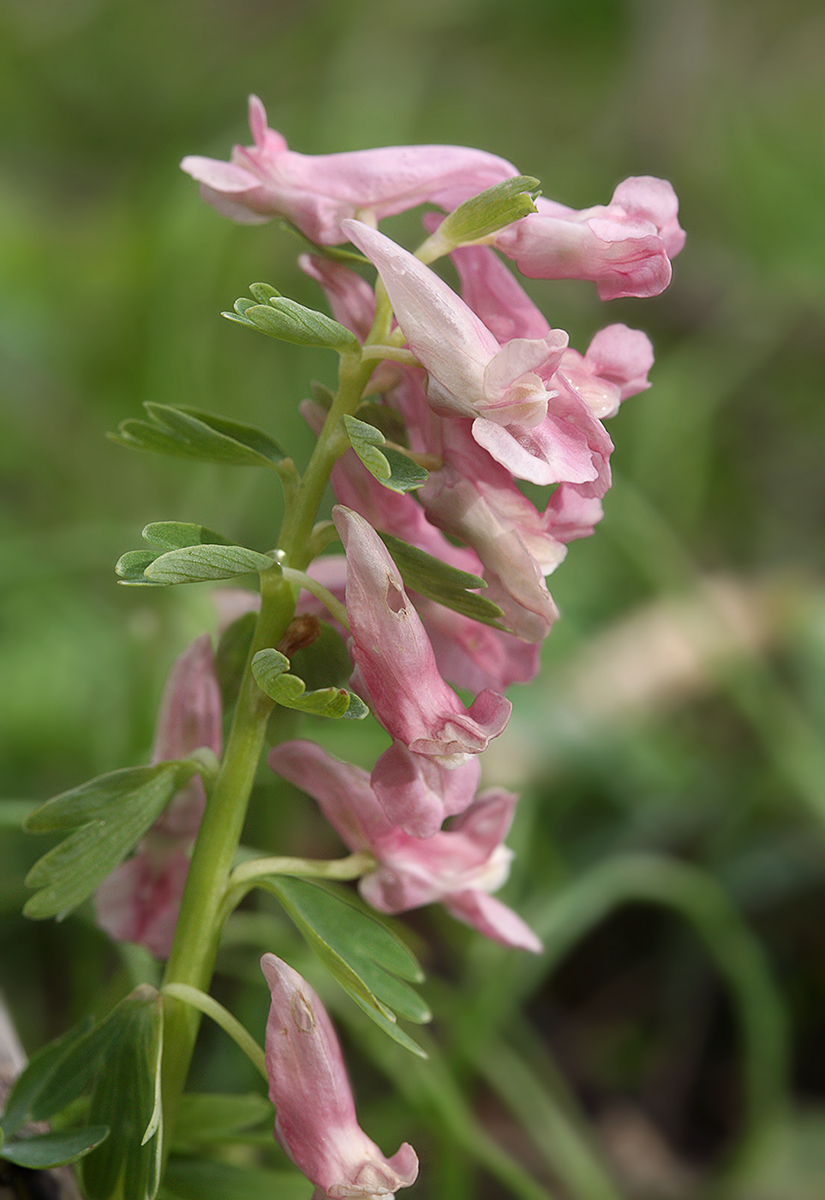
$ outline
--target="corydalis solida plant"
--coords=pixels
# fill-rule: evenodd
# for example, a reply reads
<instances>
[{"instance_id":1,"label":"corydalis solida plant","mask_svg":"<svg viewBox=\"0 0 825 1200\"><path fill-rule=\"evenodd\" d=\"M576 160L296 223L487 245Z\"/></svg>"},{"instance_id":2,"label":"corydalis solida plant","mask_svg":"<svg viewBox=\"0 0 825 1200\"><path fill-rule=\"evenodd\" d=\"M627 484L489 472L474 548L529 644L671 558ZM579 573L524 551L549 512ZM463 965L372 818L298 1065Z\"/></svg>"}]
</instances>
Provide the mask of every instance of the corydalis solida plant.
<instances>
[{"instance_id":1,"label":"corydalis solida plant","mask_svg":"<svg viewBox=\"0 0 825 1200\"><path fill-rule=\"evenodd\" d=\"M270 336L330 350L339 356L339 390L301 405L318 442L301 476L273 436L226 415L152 403L145 418L124 421L114 439L133 448L273 470L285 485L285 519L271 549L255 550L195 524L160 521L143 531L149 548L124 554L117 568L124 583L157 586L259 577L259 591L220 598L235 614L222 636L220 660L238 664L220 700L210 642L202 637L173 670L161 716L153 764L106 775L51 800L30 821L31 829L69 832L31 871L30 916L62 915L93 894L100 923L114 938L140 942L167 963L161 988L141 987L102 1024L87 1059L107 1063L92 1093L91 1111L110 1136L86 1156L83 1184L92 1200L155 1194L181 1106L200 1010L209 1012L260 1062L229 1014L208 997L221 931L251 888L268 890L336 978L382 1029L414 1052L418 1047L394 1017L425 1021L430 1014L412 987L419 970L405 946L367 908L393 914L432 903L502 944L539 954L540 942L520 917L492 895L506 880L512 855L504 844L517 797L499 789L480 790L482 752L505 730L511 709L505 690L535 677L540 646L558 614L545 580L564 559L569 542L593 533L610 480L611 441L602 421L647 385L653 354L644 333L610 324L580 353L546 320L497 251L531 277L592 279L602 297L655 295L665 287L682 240L672 188L663 181L640 177L620 184L609 204L579 213L533 195L537 185L505 160L479 150L446 146L396 147L325 156L292 152L252 98L252 147L236 147L229 163L191 156L182 163L220 213L250 224L283 217L314 244L300 264L326 293L333 318L256 283L227 317ZM272 994L265 1063L279 1142L321 1197L389 1195L414 1181L418 1160L406 1144L389 1160L359 1127L335 1034L317 993L267 947L262 966ZM265 847L237 856L247 803L268 737L270 767L314 798L350 853L330 862L283 857L291 847ZM284 710L337 720L376 719L391 739L370 772L340 761L307 739L283 738ZM376 228L383 217L427 203L421 244L413 254ZM375 286L329 249L349 241L379 273ZM143 1114L123 1123L127 1077L146 1078ZM334 534L319 509L327 482L337 496L332 518L344 553L322 554ZM449 254L459 275L460 294L449 287L431 265ZM543 507L526 499L519 480L554 487ZM332 887L334 880L357 880L365 908ZM220 739L222 702L232 709L228 736ZM77 1055L90 1034L78 1033L68 1047Z\"/></svg>"}]
</instances>

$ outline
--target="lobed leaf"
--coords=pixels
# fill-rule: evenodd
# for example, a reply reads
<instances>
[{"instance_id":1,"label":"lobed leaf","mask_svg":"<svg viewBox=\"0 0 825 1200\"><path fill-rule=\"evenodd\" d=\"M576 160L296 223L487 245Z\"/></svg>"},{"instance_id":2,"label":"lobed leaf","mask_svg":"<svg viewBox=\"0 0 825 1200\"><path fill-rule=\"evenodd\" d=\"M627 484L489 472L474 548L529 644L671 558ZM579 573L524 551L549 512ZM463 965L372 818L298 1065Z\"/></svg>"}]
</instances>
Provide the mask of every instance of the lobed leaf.
<instances>
[{"instance_id":1,"label":"lobed leaf","mask_svg":"<svg viewBox=\"0 0 825 1200\"><path fill-rule=\"evenodd\" d=\"M142 532L142 537L152 545L158 546L167 551L198 545L232 545L229 539L211 529L192 523L167 521L150 523Z\"/></svg>"},{"instance_id":2,"label":"lobed leaf","mask_svg":"<svg viewBox=\"0 0 825 1200\"><path fill-rule=\"evenodd\" d=\"M257 652L252 661L252 671L258 685L265 694L284 707L334 719L362 719L370 713L367 705L357 696L343 688L329 687L308 691L303 680L294 674L286 673L291 662L277 650L267 648Z\"/></svg>"},{"instance_id":3,"label":"lobed leaf","mask_svg":"<svg viewBox=\"0 0 825 1200\"><path fill-rule=\"evenodd\" d=\"M124 553L116 563L115 570L121 584L148 586L162 586L147 579L144 573L146 568L159 556L156 552L149 550L137 550Z\"/></svg>"},{"instance_id":4,"label":"lobed leaf","mask_svg":"<svg viewBox=\"0 0 825 1200\"><path fill-rule=\"evenodd\" d=\"M24 914L36 920L67 913L92 894L105 877L121 862L151 826L175 794L192 776L197 768L194 761L166 761L150 766L121 769L97 778L53 798L30 815L25 824L27 830L35 833L66 830L74 830L33 865L26 879L27 886L39 889L24 906Z\"/></svg>"},{"instance_id":5,"label":"lobed leaf","mask_svg":"<svg viewBox=\"0 0 825 1200\"><path fill-rule=\"evenodd\" d=\"M368 471L385 486L399 492L405 492L421 486L427 480L428 472L402 451L394 447L387 447L385 435L372 424L346 414L343 419L352 448Z\"/></svg>"},{"instance_id":6,"label":"lobed leaf","mask_svg":"<svg viewBox=\"0 0 825 1200\"><path fill-rule=\"evenodd\" d=\"M43 1170L65 1165L79 1159L100 1145L108 1137L109 1129L104 1125L96 1125L69 1132L49 1133L8 1142L0 1148L0 1158L32 1170Z\"/></svg>"},{"instance_id":7,"label":"lobed leaf","mask_svg":"<svg viewBox=\"0 0 825 1200\"><path fill-rule=\"evenodd\" d=\"M58 1081L61 1067L75 1045L84 1043L93 1023L89 1016L65 1034L35 1052L16 1079L8 1096L1 1123L5 1136L11 1136L23 1125L51 1117L82 1092L91 1075L77 1083L76 1089L71 1091L64 1098ZM95 1057L85 1054L85 1062L91 1060L94 1068ZM54 1104L52 1095L58 1093Z\"/></svg>"},{"instance_id":8,"label":"lobed leaf","mask_svg":"<svg viewBox=\"0 0 825 1200\"><path fill-rule=\"evenodd\" d=\"M116 1195L122 1200L152 1200L158 1190L161 1160L161 1103L160 1072L163 1036L163 1005L160 993L147 985L141 985L115 1008L105 1023L114 1029L104 1069L98 1076L89 1106L89 1121L109 1125L109 1137L86 1157L83 1166L84 1190L90 1200L107 1200Z\"/></svg>"},{"instance_id":9,"label":"lobed leaf","mask_svg":"<svg viewBox=\"0 0 825 1200\"><path fill-rule=\"evenodd\" d=\"M175 1126L174 1145L188 1145L196 1143L214 1144L218 1142L231 1141L236 1133L272 1120L273 1112L271 1102L255 1092L242 1095L211 1093L187 1093L182 1098Z\"/></svg>"},{"instance_id":10,"label":"lobed leaf","mask_svg":"<svg viewBox=\"0 0 825 1200\"><path fill-rule=\"evenodd\" d=\"M341 351L358 345L357 338L350 330L325 314L276 293L257 303L248 304L243 300L236 301L234 311L221 314L226 318L256 329L270 336L294 344L334 349ZM264 296L267 285L254 285L260 296Z\"/></svg>"},{"instance_id":11,"label":"lobed leaf","mask_svg":"<svg viewBox=\"0 0 825 1200\"><path fill-rule=\"evenodd\" d=\"M283 450L269 435L255 426L185 406L171 406L147 402L143 405L150 420L131 418L120 423L117 433L107 435L115 442L134 448L220 464L233 465L277 466L285 457Z\"/></svg>"},{"instance_id":12,"label":"lobed leaf","mask_svg":"<svg viewBox=\"0 0 825 1200\"><path fill-rule=\"evenodd\" d=\"M320 886L298 878L272 876L257 883L273 893L326 967L359 1006L393 1039L417 1055L427 1057L420 1046L396 1024L396 1013L418 1023L429 1021L432 1015L421 997L403 980L422 981L423 974L417 961L407 947L385 926L330 885Z\"/></svg>"},{"instance_id":13,"label":"lobed leaf","mask_svg":"<svg viewBox=\"0 0 825 1200\"><path fill-rule=\"evenodd\" d=\"M253 572L257 573L274 568L276 564L271 557L241 546L225 544L187 545L167 552L154 559L145 569L145 576L150 582L169 585L239 577Z\"/></svg>"},{"instance_id":14,"label":"lobed leaf","mask_svg":"<svg viewBox=\"0 0 825 1200\"><path fill-rule=\"evenodd\" d=\"M540 180L527 176L518 176L500 182L464 202L446 217L437 230L437 237L456 246L473 242L491 235L514 221L537 211L532 196L539 192Z\"/></svg>"}]
</instances>

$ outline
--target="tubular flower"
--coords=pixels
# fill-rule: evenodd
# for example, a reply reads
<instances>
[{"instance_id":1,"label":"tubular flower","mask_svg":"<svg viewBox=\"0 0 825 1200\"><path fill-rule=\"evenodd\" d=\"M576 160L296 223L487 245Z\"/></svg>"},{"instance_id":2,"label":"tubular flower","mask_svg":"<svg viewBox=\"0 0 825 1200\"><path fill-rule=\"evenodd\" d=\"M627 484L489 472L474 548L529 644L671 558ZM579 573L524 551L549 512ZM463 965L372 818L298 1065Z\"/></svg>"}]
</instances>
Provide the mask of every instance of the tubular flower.
<instances>
[{"instance_id":1,"label":"tubular flower","mask_svg":"<svg viewBox=\"0 0 825 1200\"><path fill-rule=\"evenodd\" d=\"M298 1168L317 1186L312 1200L357 1198L361 1200L391 1200L397 1190L412 1185L418 1174L418 1158L408 1142L388 1159L358 1126L354 1102L338 1041L328 1014L311 986L293 969L273 954L264 954L260 964L271 993L271 1003L266 1032L266 1064L269 1081L269 1096L276 1108L275 1137Z\"/></svg>"},{"instance_id":2,"label":"tubular flower","mask_svg":"<svg viewBox=\"0 0 825 1200\"><path fill-rule=\"evenodd\" d=\"M309 741L293 741L274 748L268 760L274 770L314 797L327 819L352 851L372 853L377 865L360 880L359 892L376 910L397 913L440 901L458 919L477 927L485 935L510 946L540 952L542 944L514 912L488 894L505 883L513 853L502 844L510 826L517 796L499 789L491 789L478 796L466 812L447 829L426 838L414 837L389 821L377 799L366 770L339 761Z\"/></svg>"},{"instance_id":3,"label":"tubular flower","mask_svg":"<svg viewBox=\"0 0 825 1200\"><path fill-rule=\"evenodd\" d=\"M538 651L505 632L480 623L415 593L409 594L424 623L441 675L455 685L476 692L489 688L502 694L513 682L528 682L538 671ZM331 473L331 483L337 500L366 519L372 526L415 546L460 570L479 575L483 569L480 558L469 547L455 547L428 519L420 504L409 494L400 494L383 487L366 469L353 450L348 450L336 461ZM313 401L303 402L301 410L314 427ZM310 574L327 560L319 559L310 570Z\"/></svg>"},{"instance_id":4,"label":"tubular flower","mask_svg":"<svg viewBox=\"0 0 825 1200\"><path fill-rule=\"evenodd\" d=\"M579 211L540 196L536 202L537 211L500 230L494 240L495 247L514 260L522 274L532 278L570 278L591 280L597 284L600 298L606 300L627 296L644 297L659 295L671 280L671 260L684 246L685 235L678 223L678 200L669 182L648 176L626 179L615 190L610 204Z\"/></svg>"},{"instance_id":5,"label":"tubular flower","mask_svg":"<svg viewBox=\"0 0 825 1200\"><path fill-rule=\"evenodd\" d=\"M179 907L189 867L188 850L198 831L206 800L201 777L196 774L176 795L138 847L134 856L116 868L99 887L94 898L98 922L115 940L142 944L159 957L169 956ZM177 660L169 675L160 710L152 758L153 763L184 758L200 747L207 747L220 756L222 742L220 693L209 634L199 637Z\"/></svg>"},{"instance_id":6,"label":"tubular flower","mask_svg":"<svg viewBox=\"0 0 825 1200\"><path fill-rule=\"evenodd\" d=\"M374 529L360 515L338 504L332 515L347 554L346 604L352 633L351 652L357 667L354 683L363 683L379 720L392 736L413 752L449 768L460 766L471 755L479 754L505 728L512 706L503 696L485 688L467 710L438 672L432 647L423 625L404 588L400 573Z\"/></svg>"},{"instance_id":7,"label":"tubular flower","mask_svg":"<svg viewBox=\"0 0 825 1200\"><path fill-rule=\"evenodd\" d=\"M359 222L347 221L343 225L352 242L364 252L380 273L396 317L410 347L428 373L428 398L435 411L449 416L482 417L500 424L518 422L531 427L544 419L550 394L543 381L554 372L569 339L562 330L551 330L542 338L515 338L502 346L480 318L431 270L389 238Z\"/></svg>"},{"instance_id":8,"label":"tubular flower","mask_svg":"<svg viewBox=\"0 0 825 1200\"><path fill-rule=\"evenodd\" d=\"M314 156L291 151L282 135L268 128L265 107L255 95L249 98L249 120L254 143L251 147L234 146L230 162L197 156L184 157L180 167L201 183L201 196L222 214L241 223L262 223L276 216L284 217L317 244L333 245L347 240L341 221L358 216L371 223L428 201L448 210L494 184L518 174L514 166L502 158L477 149L439 145L391 147Z\"/></svg>"}]
</instances>

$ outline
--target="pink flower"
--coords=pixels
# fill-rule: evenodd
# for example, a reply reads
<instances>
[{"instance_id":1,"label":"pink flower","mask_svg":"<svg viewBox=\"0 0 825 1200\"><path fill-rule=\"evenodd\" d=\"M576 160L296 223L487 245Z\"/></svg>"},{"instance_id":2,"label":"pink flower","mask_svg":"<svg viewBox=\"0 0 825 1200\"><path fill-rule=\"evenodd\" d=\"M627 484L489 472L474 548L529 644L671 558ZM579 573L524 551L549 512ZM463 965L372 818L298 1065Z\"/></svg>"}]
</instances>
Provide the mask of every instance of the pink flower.
<instances>
[{"instance_id":1,"label":"pink flower","mask_svg":"<svg viewBox=\"0 0 825 1200\"><path fill-rule=\"evenodd\" d=\"M480 777L480 765L477 757L471 757L460 765L449 768L430 757L411 750L398 739L378 758L370 777L371 787L387 819L415 838L429 838L439 830L447 817L464 811L470 806L476 793Z\"/></svg>"},{"instance_id":2,"label":"pink flower","mask_svg":"<svg viewBox=\"0 0 825 1200\"><path fill-rule=\"evenodd\" d=\"M249 118L254 144L250 147L234 146L230 163L199 156L187 156L180 167L201 183L201 195L221 213L242 223L262 223L277 215L286 218L317 244L336 244L346 240L341 221L356 216L372 222L429 201L448 210L481 191L518 173L508 161L480 150L453 146L429 145L384 148L315 156L290 151L284 137L267 127L265 107L255 95L249 98Z\"/></svg>"},{"instance_id":3,"label":"pink flower","mask_svg":"<svg viewBox=\"0 0 825 1200\"><path fill-rule=\"evenodd\" d=\"M188 850L197 834L206 800L201 777L196 773L185 787L179 791L139 845L134 856L116 868L99 887L94 898L98 922L115 940L141 943L161 958L169 955L189 864ZM152 758L153 763L184 758L200 747L207 747L220 756L222 744L221 699L209 634L199 637L175 662L169 676L161 704Z\"/></svg>"},{"instance_id":4,"label":"pink flower","mask_svg":"<svg viewBox=\"0 0 825 1200\"><path fill-rule=\"evenodd\" d=\"M615 414L621 401L649 387L647 375L653 364L652 346L646 334L622 324L613 324L596 333L584 355L571 348L564 350L552 382L556 386L566 388L585 402L595 417L602 419ZM463 298L501 343L516 337L539 338L548 335L550 328L545 318L512 274L491 249L483 246L458 247L451 255L459 274Z\"/></svg>"},{"instance_id":5,"label":"pink flower","mask_svg":"<svg viewBox=\"0 0 825 1200\"><path fill-rule=\"evenodd\" d=\"M483 624L415 593L409 594L424 624L441 675L455 685L476 692L489 688L502 693L514 682L528 682L538 670L538 651L505 632ZM400 539L463 571L480 575L483 568L478 556L468 548L454 546L427 518L420 504L409 494L400 494L383 487L367 470L351 449L336 461L331 474L331 484L338 501L365 518L372 526ZM301 410L312 426L316 425L312 401L302 403ZM327 560L319 559L310 569L311 574Z\"/></svg>"},{"instance_id":6,"label":"pink flower","mask_svg":"<svg viewBox=\"0 0 825 1200\"><path fill-rule=\"evenodd\" d=\"M544 576L552 572L565 556L565 547L527 498L516 487L509 473L470 437L466 422L450 422L443 430L443 468L431 473L420 493L427 516L445 532L469 544L480 559L487 588L484 595L504 610L503 624L521 640L536 644L545 638L558 613L544 583Z\"/></svg>"},{"instance_id":7,"label":"pink flower","mask_svg":"<svg viewBox=\"0 0 825 1200\"><path fill-rule=\"evenodd\" d=\"M686 238L677 221L678 201L669 182L651 177L636 177L624 181L616 189L609 205L578 211L540 196L536 202L537 212L515 222L496 235L494 245L508 257L515 260L521 273L532 278L575 278L595 281L602 300L628 296L646 297L660 294L672 278L670 259L680 252Z\"/></svg>"},{"instance_id":8,"label":"pink flower","mask_svg":"<svg viewBox=\"0 0 825 1200\"><path fill-rule=\"evenodd\" d=\"M566 333L556 329L537 339L515 338L502 346L475 313L431 270L386 236L354 220L343 223L346 233L378 269L399 324L411 348L429 375L427 394L433 409L447 416L481 417L501 425L515 421L531 427L544 419L550 394L542 381L552 375L568 342Z\"/></svg>"},{"instance_id":9,"label":"pink flower","mask_svg":"<svg viewBox=\"0 0 825 1200\"><path fill-rule=\"evenodd\" d=\"M276 1108L275 1137L298 1168L316 1185L315 1200L324 1196L338 1200L352 1197L361 1200L391 1199L397 1190L411 1185L418 1175L418 1158L407 1142L388 1160L358 1125L354 1102L337 1037L327 1013L313 989L300 975L273 954L264 954L260 964L272 996L266 1032L266 1065L269 1078L269 1096Z\"/></svg>"},{"instance_id":10,"label":"pink flower","mask_svg":"<svg viewBox=\"0 0 825 1200\"><path fill-rule=\"evenodd\" d=\"M511 824L516 795L495 788L482 793L450 829L425 838L414 837L389 821L376 796L366 771L336 759L309 741L293 741L274 748L268 762L276 772L313 796L350 851L372 853L377 866L362 878L358 888L365 899L380 912L397 913L440 901L457 918L478 928L483 934L508 945L540 953L542 944L516 914L488 894L505 883L513 853L502 844Z\"/></svg>"},{"instance_id":11,"label":"pink flower","mask_svg":"<svg viewBox=\"0 0 825 1200\"><path fill-rule=\"evenodd\" d=\"M180 842L168 840L150 831L132 858L119 865L100 885L94 898L98 924L115 940L143 945L159 958L167 958L171 950L182 895L189 868L189 855Z\"/></svg>"},{"instance_id":12,"label":"pink flower","mask_svg":"<svg viewBox=\"0 0 825 1200\"><path fill-rule=\"evenodd\" d=\"M468 710L443 680L438 670L431 645L418 614L407 596L399 571L374 529L356 513L339 505L333 509L333 518L347 554L346 602L352 634L351 652L357 666L355 685L363 683L379 720L391 735L416 754L426 756L447 767L456 767L485 749L490 739L504 731L512 706L504 697L490 690L481 691Z\"/></svg>"}]
</instances>

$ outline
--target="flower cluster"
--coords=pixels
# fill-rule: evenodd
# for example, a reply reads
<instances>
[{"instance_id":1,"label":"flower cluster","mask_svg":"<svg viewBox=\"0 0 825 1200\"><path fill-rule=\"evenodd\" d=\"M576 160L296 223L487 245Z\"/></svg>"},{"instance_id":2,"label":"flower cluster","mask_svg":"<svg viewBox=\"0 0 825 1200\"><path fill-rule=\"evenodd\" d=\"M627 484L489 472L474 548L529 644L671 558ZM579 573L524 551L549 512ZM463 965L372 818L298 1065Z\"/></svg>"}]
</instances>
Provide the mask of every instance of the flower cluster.
<instances>
[{"instance_id":1,"label":"flower cluster","mask_svg":"<svg viewBox=\"0 0 825 1200\"><path fill-rule=\"evenodd\" d=\"M396 147L324 156L302 156L267 126L263 105L249 101L253 146L234 148L230 163L189 156L182 163L214 208L240 222L285 218L316 246L300 264L323 288L335 318L360 342L360 363L375 365L368 391L382 427L403 430L394 448L428 470L418 489L389 490L338 428L341 451L329 476L337 501L332 517L345 552L310 567L326 592L345 604L354 689L389 735L390 744L370 772L338 760L312 742L293 739L270 752L270 767L313 797L346 846L370 862L358 885L365 900L382 913L398 913L433 902L504 945L539 953L542 945L521 918L492 895L506 880L512 853L504 844L517 797L496 787L479 792L481 752L505 729L511 709L506 690L535 676L541 644L559 614L546 584L573 540L592 534L610 481L611 440L603 424L627 398L647 388L653 357L648 338L620 323L596 332L583 353L570 347L566 332L550 326L501 255L530 278L591 280L602 298L658 295L670 281L671 261L684 244L672 187L645 176L621 182L608 203L579 212L539 196L533 210L460 235L466 202L493 187L498 197L519 175L514 165L481 150L447 146ZM272 954L261 964L272 994L266 1053L278 1140L316 1187L316 1197L387 1197L416 1178L418 1159L407 1144L388 1160L359 1128L337 1041L326 1013L311 987ZM117 937L140 941L166 954L204 795L197 779L97 894L101 922ZM173 671L155 750L156 759L181 755L202 744L220 752L220 710L208 641L200 639ZM481 580L500 617L485 625L455 606L409 588L383 537ZM423 246L413 254L376 228L384 217L427 203ZM379 273L376 288L325 248L350 242ZM460 283L460 295L429 264L449 253ZM316 399L301 407L315 431L327 428L327 413ZM543 507L526 498L521 481L549 489ZM304 593L297 604L318 613L319 602ZM346 415L359 419L359 395Z\"/></svg>"}]
</instances>

